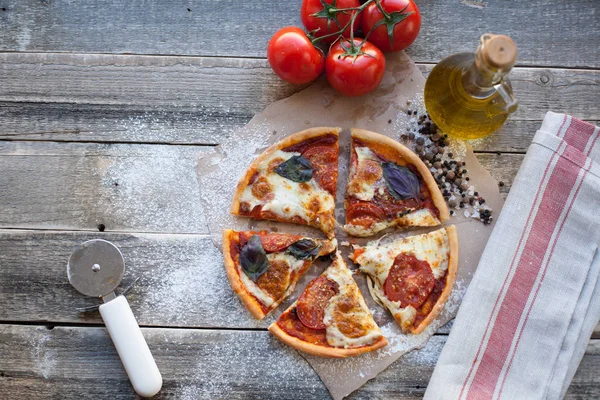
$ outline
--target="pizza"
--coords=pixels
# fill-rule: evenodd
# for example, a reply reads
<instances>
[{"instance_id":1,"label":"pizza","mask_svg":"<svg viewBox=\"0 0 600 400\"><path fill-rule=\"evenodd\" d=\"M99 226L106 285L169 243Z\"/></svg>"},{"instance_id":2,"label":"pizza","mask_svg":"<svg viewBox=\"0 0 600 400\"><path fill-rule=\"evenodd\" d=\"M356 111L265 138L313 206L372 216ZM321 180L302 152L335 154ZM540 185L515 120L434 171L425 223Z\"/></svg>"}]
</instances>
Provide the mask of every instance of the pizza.
<instances>
[{"instance_id":1,"label":"pizza","mask_svg":"<svg viewBox=\"0 0 600 400\"><path fill-rule=\"evenodd\" d=\"M371 236L384 229L396 226L435 226L449 218L449 212L444 199L431 173L417 155L401 144L381 134L358 129L352 129L351 158L350 171L345 200L346 222L344 228L350 235L362 237Z\"/></svg>"},{"instance_id":2,"label":"pizza","mask_svg":"<svg viewBox=\"0 0 600 400\"><path fill-rule=\"evenodd\" d=\"M239 232L231 230L223 230L223 249L226 272L233 289L253 316L258 319L262 319L292 293L298 280L309 268L315 259L321 256L327 255L335 251L337 246L336 240L319 240L292 234L247 231Z\"/></svg>"},{"instance_id":3,"label":"pizza","mask_svg":"<svg viewBox=\"0 0 600 400\"><path fill-rule=\"evenodd\" d=\"M312 128L292 135L273 145L256 158L239 182L233 198L231 213L235 215L307 225L321 229L329 238L334 238L335 220L334 215L338 168L338 135L341 128Z\"/></svg>"},{"instance_id":4,"label":"pizza","mask_svg":"<svg viewBox=\"0 0 600 400\"><path fill-rule=\"evenodd\" d=\"M374 300L389 310L403 331L419 334L435 319L442 309L451 291L455 279L458 256L458 241L455 227L452 225L429 233L397 239L383 245L377 241L368 243L365 247L356 246L350 258L360 265L360 271L367 274L369 289Z\"/></svg>"},{"instance_id":5,"label":"pizza","mask_svg":"<svg viewBox=\"0 0 600 400\"><path fill-rule=\"evenodd\" d=\"M292 294L298 281L318 257L335 253L332 264L306 286L299 297L268 329L271 333L286 344L310 354L327 357L348 357L375 350L387 345L387 341L375 321L350 271L337 249L335 212L340 128L312 128L293 134L268 148L252 162L237 185L231 207L231 213L238 216L305 225L323 230L328 239L319 239L286 233L224 230L223 235L223 250L227 275L233 289L254 317L261 320ZM450 218L444 199L431 173L417 155L399 143L383 135L359 129L352 129L350 167L344 204L346 215L345 231L352 236L367 237L391 227L437 227ZM457 269L458 246L455 226L447 226L428 233L354 247L350 257L367 277L368 288L375 302L390 311L404 333L420 334L441 312L451 292Z\"/></svg>"},{"instance_id":6,"label":"pizza","mask_svg":"<svg viewBox=\"0 0 600 400\"><path fill-rule=\"evenodd\" d=\"M285 343L297 349L314 355L339 358L352 356L375 350L387 345L387 341L372 316L349 270L345 264L339 252L337 252L334 261L323 273L308 284L296 302L289 307L268 329L272 334Z\"/></svg>"}]
</instances>

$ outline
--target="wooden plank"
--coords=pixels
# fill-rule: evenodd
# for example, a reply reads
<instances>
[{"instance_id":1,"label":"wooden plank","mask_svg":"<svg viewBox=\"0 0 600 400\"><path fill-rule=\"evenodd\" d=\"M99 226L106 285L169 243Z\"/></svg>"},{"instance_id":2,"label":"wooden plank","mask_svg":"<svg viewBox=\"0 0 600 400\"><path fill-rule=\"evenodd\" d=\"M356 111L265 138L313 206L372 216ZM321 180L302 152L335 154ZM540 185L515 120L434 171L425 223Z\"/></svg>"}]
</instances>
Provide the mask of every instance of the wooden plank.
<instances>
[{"instance_id":1,"label":"wooden plank","mask_svg":"<svg viewBox=\"0 0 600 400\"><path fill-rule=\"evenodd\" d=\"M167 233L207 233L195 171L197 159L208 150L204 146L190 146L34 142L0 142L0 191L2 198L0 205L0 228L9 228L79 230L98 230L101 225L107 231L160 232ZM480 154L480 160L496 179L506 182L502 190L506 194L523 157L517 154Z\"/></svg>"},{"instance_id":2,"label":"wooden plank","mask_svg":"<svg viewBox=\"0 0 600 400\"><path fill-rule=\"evenodd\" d=\"M127 270L122 288L127 287L136 277L140 278L127 296L140 324L146 326L195 327L207 328L265 329L273 319L258 321L251 317L230 288L224 270L212 268L222 264L220 253L207 236L195 235L117 234L113 233L53 232L0 230L0 317L0 321L34 321L50 325L60 323L97 324L102 322L98 312L80 313L75 308L96 305L99 301L79 294L68 284L65 273L66 263L73 248L84 241L99 238L111 241L120 247L125 257ZM452 321L439 330L438 334L448 334L452 326ZM600 323L591 338L600 338ZM213 312L218 308L220 313Z\"/></svg>"},{"instance_id":3,"label":"wooden plank","mask_svg":"<svg viewBox=\"0 0 600 400\"><path fill-rule=\"evenodd\" d=\"M206 399L221 398L240 399L248 397L270 399L314 397L328 398L327 391L316 375L301 357L265 332L164 329L143 329L143 332L163 377L163 389L157 398L192 399ZM132 398L134 394L117 354L104 328L57 327L50 331L44 327L0 325L0 389L3 398L59 398L63 399L96 398Z\"/></svg>"},{"instance_id":4,"label":"wooden plank","mask_svg":"<svg viewBox=\"0 0 600 400\"><path fill-rule=\"evenodd\" d=\"M97 142L184 144L216 144L236 129L246 124L258 110L252 110L247 105L238 110L232 110L226 103L221 107L212 106L207 98L198 102L196 109L186 109L182 107L154 106L123 104L116 105L108 104L25 102L0 102L0 138L5 140Z\"/></svg>"},{"instance_id":5,"label":"wooden plank","mask_svg":"<svg viewBox=\"0 0 600 400\"><path fill-rule=\"evenodd\" d=\"M163 377L163 388L158 398L210 399L215 398L242 399L250 398L273 399L328 399L329 395L317 376L297 353L279 342L264 331L228 331L144 328L143 332ZM0 389L6 398L49 398L74 399L83 396L98 398L131 398L133 392L116 353L104 328L59 327L49 330L44 327L11 325L0 325ZM349 397L349 399L414 399L422 396L445 341L445 336L434 336L424 349L407 354ZM568 399L597 397L600 378L597 373L600 363L599 340L591 342L569 390Z\"/></svg>"},{"instance_id":6,"label":"wooden plank","mask_svg":"<svg viewBox=\"0 0 600 400\"><path fill-rule=\"evenodd\" d=\"M80 229L97 230L102 225L109 230L207 233L195 170L197 159L209 149L201 146L184 146L27 142L0 142L0 190L2 200L0 204L0 227L25 228L38 227L49 229Z\"/></svg>"},{"instance_id":7,"label":"wooden plank","mask_svg":"<svg viewBox=\"0 0 600 400\"><path fill-rule=\"evenodd\" d=\"M493 178L498 182L503 182L504 185L499 187L500 193L505 197L506 197L512 185L513 180L517 173L524 158L524 154L500 153L480 153L476 155L481 165L488 170Z\"/></svg>"},{"instance_id":8,"label":"wooden plank","mask_svg":"<svg viewBox=\"0 0 600 400\"><path fill-rule=\"evenodd\" d=\"M127 296L139 323L146 326L239 328L266 328L272 320L258 321L251 317L230 287L224 268L217 268L222 265L222 255L206 235L117 234L113 233L55 232L0 230L0 321L37 321L43 323L69 323L86 324L103 322L98 312L80 313L75 308L101 304L100 300L83 296L72 288L66 277L66 264L71 253L78 244L90 239L101 238L114 242L122 251L126 264L126 274L121 288L127 287L135 278L140 278Z\"/></svg>"},{"instance_id":9,"label":"wooden plank","mask_svg":"<svg viewBox=\"0 0 600 400\"><path fill-rule=\"evenodd\" d=\"M282 82L272 73L265 60L194 57L161 57L137 56L0 53L0 139L69 141L218 144L237 127L241 126L272 102L289 96L303 88ZM527 68L518 68L512 74L513 85L521 106L501 131L484 140L473 142L477 150L525 151L546 111L551 110L566 112L580 118L594 121L600 119L597 107L590 107L600 96L600 71ZM427 74L432 65L420 65L421 70Z\"/></svg>"},{"instance_id":10,"label":"wooden plank","mask_svg":"<svg viewBox=\"0 0 600 400\"><path fill-rule=\"evenodd\" d=\"M299 25L300 0L289 2L259 2L247 0L201 1L179 0L164 2L135 1L124 3L99 4L67 0L55 0L51 2L31 0L13 2L2 0L0 18L4 28L0 31L0 50L18 51L160 54L181 55L264 57L268 40L275 31L287 25ZM600 60L596 51L600 22L593 0L575 0L567 2L558 2L550 7L542 0L514 3L507 8L503 2L491 1L474 1L452 2L440 0L423 0L418 3L423 19L420 35L409 49L409 54L419 62L436 62L452 53L474 50L482 33L489 32L510 34L519 45L519 63L523 65L586 67L600 67ZM558 20L562 26L570 27L568 35L555 27Z\"/></svg>"}]
</instances>

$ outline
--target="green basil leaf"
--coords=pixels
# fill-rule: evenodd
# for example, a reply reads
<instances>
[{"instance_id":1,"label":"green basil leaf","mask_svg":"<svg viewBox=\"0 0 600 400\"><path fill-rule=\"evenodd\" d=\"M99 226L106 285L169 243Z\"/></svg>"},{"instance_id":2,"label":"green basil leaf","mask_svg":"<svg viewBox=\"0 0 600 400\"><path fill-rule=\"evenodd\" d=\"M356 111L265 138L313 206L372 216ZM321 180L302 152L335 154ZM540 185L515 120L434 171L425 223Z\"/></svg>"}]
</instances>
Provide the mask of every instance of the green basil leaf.
<instances>
[{"instance_id":1,"label":"green basil leaf","mask_svg":"<svg viewBox=\"0 0 600 400\"><path fill-rule=\"evenodd\" d=\"M261 275L267 271L269 264L266 253L263 247L259 236L255 234L248 241L240 251L240 261L242 269L247 276L255 282Z\"/></svg>"},{"instance_id":2,"label":"green basil leaf","mask_svg":"<svg viewBox=\"0 0 600 400\"><path fill-rule=\"evenodd\" d=\"M315 259L319 252L320 246L314 241L310 239L300 239L287 248L287 252L296 258L302 260L311 258Z\"/></svg>"},{"instance_id":3,"label":"green basil leaf","mask_svg":"<svg viewBox=\"0 0 600 400\"><path fill-rule=\"evenodd\" d=\"M404 200L414 198L419 200L420 194L420 181L417 175L415 174L409 169L392 162L382 162L383 174L388 190L393 197L398 200Z\"/></svg>"},{"instance_id":4,"label":"green basil leaf","mask_svg":"<svg viewBox=\"0 0 600 400\"><path fill-rule=\"evenodd\" d=\"M276 173L285 178L291 180L295 182L307 182L312 178L313 174L313 167L310 161L303 156L299 155L300 156L293 156L289 159L283 163L279 164L275 170Z\"/></svg>"}]
</instances>

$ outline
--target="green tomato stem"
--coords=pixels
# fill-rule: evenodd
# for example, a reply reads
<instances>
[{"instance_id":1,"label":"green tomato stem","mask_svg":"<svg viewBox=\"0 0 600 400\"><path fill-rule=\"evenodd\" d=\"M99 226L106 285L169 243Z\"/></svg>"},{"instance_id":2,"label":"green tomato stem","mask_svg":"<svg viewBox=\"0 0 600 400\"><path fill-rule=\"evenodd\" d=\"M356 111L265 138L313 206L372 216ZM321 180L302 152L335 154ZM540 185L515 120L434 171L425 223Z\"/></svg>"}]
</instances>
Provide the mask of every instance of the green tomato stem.
<instances>
[{"instance_id":1,"label":"green tomato stem","mask_svg":"<svg viewBox=\"0 0 600 400\"><path fill-rule=\"evenodd\" d=\"M353 43L354 35L354 23L358 15L370 4L374 2L380 7L380 0L369 0L365 2L365 3L358 7L347 8L341 9L332 9L336 12L354 11L358 11L352 15L352 16L349 22L345 25L339 30L335 32L312 39L310 40L313 44L325 38L334 36L338 36L342 35L345 30L350 26L350 34L351 48L355 50L354 41Z\"/></svg>"}]
</instances>

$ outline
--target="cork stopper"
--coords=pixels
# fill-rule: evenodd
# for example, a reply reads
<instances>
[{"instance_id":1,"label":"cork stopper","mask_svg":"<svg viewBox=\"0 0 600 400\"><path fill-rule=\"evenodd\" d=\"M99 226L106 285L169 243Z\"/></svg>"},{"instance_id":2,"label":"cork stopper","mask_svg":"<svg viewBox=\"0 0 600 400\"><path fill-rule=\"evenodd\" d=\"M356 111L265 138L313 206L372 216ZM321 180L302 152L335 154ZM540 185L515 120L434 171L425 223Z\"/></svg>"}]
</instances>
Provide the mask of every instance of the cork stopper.
<instances>
[{"instance_id":1,"label":"cork stopper","mask_svg":"<svg viewBox=\"0 0 600 400\"><path fill-rule=\"evenodd\" d=\"M477 50L477 61L483 63L486 67L500 71L509 71L515 63L517 58L517 47L514 41L509 36L490 34L488 33L481 36L480 40L480 44Z\"/></svg>"}]
</instances>

